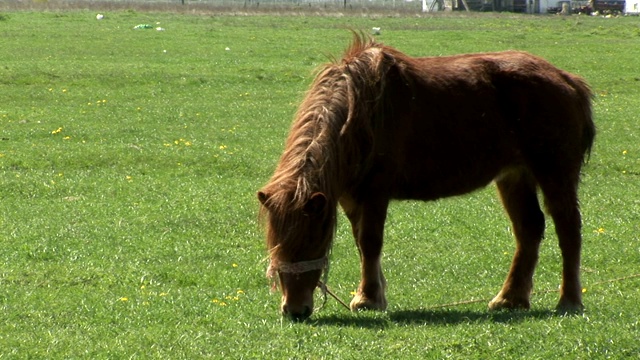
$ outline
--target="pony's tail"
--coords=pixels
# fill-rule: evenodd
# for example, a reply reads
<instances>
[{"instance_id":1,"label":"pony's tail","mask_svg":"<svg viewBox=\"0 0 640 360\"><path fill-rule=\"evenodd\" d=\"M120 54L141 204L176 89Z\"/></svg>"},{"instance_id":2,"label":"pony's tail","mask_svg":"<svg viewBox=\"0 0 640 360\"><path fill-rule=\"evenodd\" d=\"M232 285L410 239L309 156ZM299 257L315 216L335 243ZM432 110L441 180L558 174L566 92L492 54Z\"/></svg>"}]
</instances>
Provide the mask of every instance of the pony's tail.
<instances>
[{"instance_id":1,"label":"pony's tail","mask_svg":"<svg viewBox=\"0 0 640 360\"><path fill-rule=\"evenodd\" d=\"M589 160L595 137L596 133L596 128L592 118L592 113L589 105L587 112L586 110L587 116L585 118L587 121L583 130L583 136L582 140L585 157L585 163Z\"/></svg>"},{"instance_id":2,"label":"pony's tail","mask_svg":"<svg viewBox=\"0 0 640 360\"><path fill-rule=\"evenodd\" d=\"M591 104L594 97L591 88L583 78L573 75L567 73L567 79L576 91L579 98L579 106L581 118L580 122L582 126L582 132L581 145L585 163L589 160L596 133L596 128L593 119L592 107Z\"/></svg>"},{"instance_id":3,"label":"pony's tail","mask_svg":"<svg viewBox=\"0 0 640 360\"><path fill-rule=\"evenodd\" d=\"M593 146L596 133L596 127L593 118L591 103L593 99L593 94L587 83L582 79L578 79L577 83L582 99L583 120L582 147L584 156L584 161L586 162L590 159L591 151Z\"/></svg>"}]
</instances>

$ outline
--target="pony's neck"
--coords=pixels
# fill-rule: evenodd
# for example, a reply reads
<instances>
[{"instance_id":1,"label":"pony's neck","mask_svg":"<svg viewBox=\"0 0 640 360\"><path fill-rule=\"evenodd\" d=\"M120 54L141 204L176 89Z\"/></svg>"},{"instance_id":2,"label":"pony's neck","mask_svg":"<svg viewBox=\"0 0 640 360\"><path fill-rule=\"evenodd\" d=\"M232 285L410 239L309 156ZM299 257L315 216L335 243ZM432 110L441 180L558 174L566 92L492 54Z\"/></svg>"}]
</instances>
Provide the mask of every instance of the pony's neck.
<instances>
[{"instance_id":1,"label":"pony's neck","mask_svg":"<svg viewBox=\"0 0 640 360\"><path fill-rule=\"evenodd\" d=\"M340 142L341 131L349 115L349 100L346 90L347 86L344 79L332 72L338 71L338 67L330 67L318 75L311 89L302 103L297 113L295 122L288 140L287 149L291 152L290 159L296 161L299 167L297 172L298 180L296 191L298 196L308 198L313 192L322 192L330 199L337 199L341 192L340 185L341 168L343 153Z\"/></svg>"}]
</instances>

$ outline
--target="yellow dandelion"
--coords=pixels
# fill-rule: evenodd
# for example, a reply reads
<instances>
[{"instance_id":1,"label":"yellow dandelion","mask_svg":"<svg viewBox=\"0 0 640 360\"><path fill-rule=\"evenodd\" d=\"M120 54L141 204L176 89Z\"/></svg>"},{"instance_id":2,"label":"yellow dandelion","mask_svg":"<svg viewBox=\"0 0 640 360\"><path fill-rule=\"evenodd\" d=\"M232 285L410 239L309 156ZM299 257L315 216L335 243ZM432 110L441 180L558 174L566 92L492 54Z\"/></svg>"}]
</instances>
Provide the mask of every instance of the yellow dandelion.
<instances>
[{"instance_id":1,"label":"yellow dandelion","mask_svg":"<svg viewBox=\"0 0 640 360\"><path fill-rule=\"evenodd\" d=\"M219 148L220 150L224 150L228 147L225 145L220 145Z\"/></svg>"},{"instance_id":2,"label":"yellow dandelion","mask_svg":"<svg viewBox=\"0 0 640 360\"><path fill-rule=\"evenodd\" d=\"M622 153L623 155L627 155L628 151L627 150L623 150Z\"/></svg>"},{"instance_id":3,"label":"yellow dandelion","mask_svg":"<svg viewBox=\"0 0 640 360\"><path fill-rule=\"evenodd\" d=\"M237 290L237 294L241 295L245 293L243 290Z\"/></svg>"},{"instance_id":4,"label":"yellow dandelion","mask_svg":"<svg viewBox=\"0 0 640 360\"><path fill-rule=\"evenodd\" d=\"M215 303L219 303L219 300L214 298L213 300L212 298L212 302Z\"/></svg>"},{"instance_id":5,"label":"yellow dandelion","mask_svg":"<svg viewBox=\"0 0 640 360\"><path fill-rule=\"evenodd\" d=\"M238 264L234 263L233 262L232 267L236 268L237 266L238 268Z\"/></svg>"},{"instance_id":6,"label":"yellow dandelion","mask_svg":"<svg viewBox=\"0 0 640 360\"><path fill-rule=\"evenodd\" d=\"M164 292L162 292L158 295L162 297L169 295L167 294L169 293Z\"/></svg>"},{"instance_id":7,"label":"yellow dandelion","mask_svg":"<svg viewBox=\"0 0 640 360\"><path fill-rule=\"evenodd\" d=\"M63 129L63 127L60 127L56 129L51 132L51 134L55 135L61 133Z\"/></svg>"},{"instance_id":8,"label":"yellow dandelion","mask_svg":"<svg viewBox=\"0 0 640 360\"><path fill-rule=\"evenodd\" d=\"M186 141L184 145L186 146L190 146L193 144L189 141Z\"/></svg>"},{"instance_id":9,"label":"yellow dandelion","mask_svg":"<svg viewBox=\"0 0 640 360\"><path fill-rule=\"evenodd\" d=\"M66 136L62 139L64 140L68 140L71 139L71 136Z\"/></svg>"},{"instance_id":10,"label":"yellow dandelion","mask_svg":"<svg viewBox=\"0 0 640 360\"><path fill-rule=\"evenodd\" d=\"M599 228L595 231L595 233L600 234L601 234L605 233L605 229L601 227Z\"/></svg>"},{"instance_id":11,"label":"yellow dandelion","mask_svg":"<svg viewBox=\"0 0 640 360\"><path fill-rule=\"evenodd\" d=\"M126 297L120 297L118 300L122 302L127 302L129 299Z\"/></svg>"},{"instance_id":12,"label":"yellow dandelion","mask_svg":"<svg viewBox=\"0 0 640 360\"><path fill-rule=\"evenodd\" d=\"M582 293L586 293L587 291L587 289L586 288L582 288Z\"/></svg>"},{"instance_id":13,"label":"yellow dandelion","mask_svg":"<svg viewBox=\"0 0 640 360\"><path fill-rule=\"evenodd\" d=\"M352 291L351 290L350 295L354 296L358 293L356 291Z\"/></svg>"}]
</instances>

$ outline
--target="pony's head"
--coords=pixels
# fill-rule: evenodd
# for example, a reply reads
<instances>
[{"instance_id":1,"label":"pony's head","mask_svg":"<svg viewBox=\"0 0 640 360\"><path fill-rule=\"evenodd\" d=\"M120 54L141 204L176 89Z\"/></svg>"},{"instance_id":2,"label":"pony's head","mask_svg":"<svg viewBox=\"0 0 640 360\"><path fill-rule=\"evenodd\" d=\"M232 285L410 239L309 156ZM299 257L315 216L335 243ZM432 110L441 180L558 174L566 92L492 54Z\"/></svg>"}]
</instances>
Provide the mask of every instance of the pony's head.
<instances>
[{"instance_id":1,"label":"pony's head","mask_svg":"<svg viewBox=\"0 0 640 360\"><path fill-rule=\"evenodd\" d=\"M283 295L281 308L284 315L299 320L309 317L313 310L313 293L325 268L335 229L338 198L351 181L350 177L356 178L368 165L367 157L372 153L374 127L371 123L380 114L378 110L386 75L395 63L393 55L383 50L382 46L363 36L356 36L340 62L335 61L321 68L298 110L286 143L285 148L274 174L268 184L257 193L262 206L262 214L267 224L267 245L271 262L267 275L278 276Z\"/></svg>"},{"instance_id":2,"label":"pony's head","mask_svg":"<svg viewBox=\"0 0 640 360\"><path fill-rule=\"evenodd\" d=\"M313 313L313 293L323 272L326 268L335 225L335 206L323 193L317 192L303 199L292 199L285 191L275 192L267 188L258 192L258 197L263 207L263 211L267 221L267 245L270 256L270 264L266 274L273 280L275 284L279 283L282 293L281 313L295 321L305 320Z\"/></svg>"}]
</instances>

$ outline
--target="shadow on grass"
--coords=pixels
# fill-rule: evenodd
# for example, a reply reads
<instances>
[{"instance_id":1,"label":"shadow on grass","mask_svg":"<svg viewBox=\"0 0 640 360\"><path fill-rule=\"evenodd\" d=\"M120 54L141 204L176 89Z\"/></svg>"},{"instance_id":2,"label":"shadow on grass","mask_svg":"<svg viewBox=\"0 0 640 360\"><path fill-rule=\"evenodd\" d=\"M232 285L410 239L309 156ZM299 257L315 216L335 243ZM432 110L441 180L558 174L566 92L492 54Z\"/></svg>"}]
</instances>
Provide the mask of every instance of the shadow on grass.
<instances>
[{"instance_id":1,"label":"shadow on grass","mask_svg":"<svg viewBox=\"0 0 640 360\"><path fill-rule=\"evenodd\" d=\"M323 316L318 314L309 322L316 326L334 326L368 328L376 329L388 327L393 324L400 326L427 325L451 325L482 322L493 323L510 323L523 321L527 319L543 319L560 315L555 310L537 310L491 311L487 310L483 311L444 309L420 309L413 310L388 311L382 316L371 316L366 314L348 313L341 315L335 315Z\"/></svg>"},{"instance_id":2,"label":"shadow on grass","mask_svg":"<svg viewBox=\"0 0 640 360\"><path fill-rule=\"evenodd\" d=\"M422 309L420 310L406 310L391 312L388 314L390 321L399 325L414 325L418 324L423 325L451 325L475 322L509 323L518 322L528 319L543 319L558 315L558 312L551 310L535 310L491 311L487 310L481 311L448 309Z\"/></svg>"},{"instance_id":3,"label":"shadow on grass","mask_svg":"<svg viewBox=\"0 0 640 360\"><path fill-rule=\"evenodd\" d=\"M349 327L375 329L382 329L388 327L390 323L389 318L382 316L366 316L366 314L350 313L346 313L342 315L316 316L307 322L316 326L328 326Z\"/></svg>"}]
</instances>

